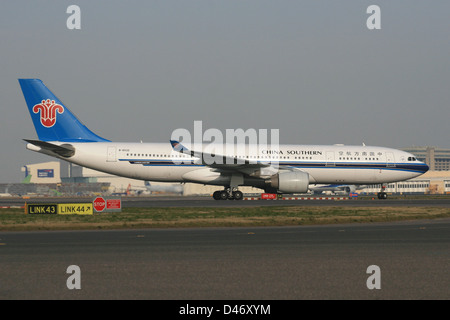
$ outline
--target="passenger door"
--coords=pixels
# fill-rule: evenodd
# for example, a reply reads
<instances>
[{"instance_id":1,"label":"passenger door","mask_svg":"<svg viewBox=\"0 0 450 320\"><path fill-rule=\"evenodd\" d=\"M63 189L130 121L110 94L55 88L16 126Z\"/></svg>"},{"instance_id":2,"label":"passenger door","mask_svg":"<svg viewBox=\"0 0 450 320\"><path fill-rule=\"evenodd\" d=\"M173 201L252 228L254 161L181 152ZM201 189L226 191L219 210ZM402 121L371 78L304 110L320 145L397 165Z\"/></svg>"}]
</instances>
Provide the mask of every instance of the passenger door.
<instances>
[{"instance_id":1,"label":"passenger door","mask_svg":"<svg viewBox=\"0 0 450 320\"><path fill-rule=\"evenodd\" d=\"M388 168L391 167L396 167L395 162L394 154L391 152L387 152L386 155L386 165Z\"/></svg>"}]
</instances>

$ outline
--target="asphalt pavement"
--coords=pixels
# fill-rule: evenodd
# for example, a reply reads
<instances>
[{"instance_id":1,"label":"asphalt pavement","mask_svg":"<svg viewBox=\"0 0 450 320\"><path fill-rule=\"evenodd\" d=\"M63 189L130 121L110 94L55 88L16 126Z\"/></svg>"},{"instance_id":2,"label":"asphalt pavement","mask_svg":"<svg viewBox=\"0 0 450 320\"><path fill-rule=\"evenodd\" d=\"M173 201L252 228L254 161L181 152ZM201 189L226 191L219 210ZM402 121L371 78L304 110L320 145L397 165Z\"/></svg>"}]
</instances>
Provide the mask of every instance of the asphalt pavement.
<instances>
[{"instance_id":1,"label":"asphalt pavement","mask_svg":"<svg viewBox=\"0 0 450 320\"><path fill-rule=\"evenodd\" d=\"M317 226L241 228L150 229L140 230L100 231L0 232L0 299L208 299L268 299L275 300L320 299L450 299L450 219L406 222ZM68 283L77 275L81 289L68 289ZM369 289L367 281L380 284L380 289ZM78 267L79 273L67 271L70 266ZM380 272L371 272L369 266L377 266Z\"/></svg>"}]
</instances>

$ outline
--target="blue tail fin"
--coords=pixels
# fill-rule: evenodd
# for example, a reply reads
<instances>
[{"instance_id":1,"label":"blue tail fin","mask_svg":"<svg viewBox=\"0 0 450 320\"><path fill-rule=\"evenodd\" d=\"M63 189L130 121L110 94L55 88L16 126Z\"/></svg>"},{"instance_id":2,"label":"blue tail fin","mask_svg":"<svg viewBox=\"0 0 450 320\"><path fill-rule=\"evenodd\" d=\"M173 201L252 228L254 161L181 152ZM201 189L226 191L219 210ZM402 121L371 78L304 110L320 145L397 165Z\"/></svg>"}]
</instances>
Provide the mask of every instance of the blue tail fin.
<instances>
[{"instance_id":1,"label":"blue tail fin","mask_svg":"<svg viewBox=\"0 0 450 320\"><path fill-rule=\"evenodd\" d=\"M41 141L85 142L92 142L109 141L97 135L90 130L75 117L65 105L45 86L41 80L37 79L18 79L38 136Z\"/></svg>"}]
</instances>

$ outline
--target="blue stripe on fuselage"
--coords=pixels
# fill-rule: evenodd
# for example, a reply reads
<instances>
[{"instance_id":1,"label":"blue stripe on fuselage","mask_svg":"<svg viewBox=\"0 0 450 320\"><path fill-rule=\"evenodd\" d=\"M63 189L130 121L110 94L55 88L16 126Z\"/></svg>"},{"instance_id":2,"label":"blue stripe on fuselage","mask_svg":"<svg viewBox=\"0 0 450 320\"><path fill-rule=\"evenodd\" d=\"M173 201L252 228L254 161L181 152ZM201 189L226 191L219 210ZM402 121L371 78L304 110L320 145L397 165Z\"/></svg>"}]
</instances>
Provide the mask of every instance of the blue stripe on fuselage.
<instances>
[{"instance_id":1,"label":"blue stripe on fuselage","mask_svg":"<svg viewBox=\"0 0 450 320\"><path fill-rule=\"evenodd\" d=\"M279 161L279 165L283 167L302 168L317 168L340 169L377 169L392 170L414 172L420 172L425 173L429 168L426 164L394 163L388 165L385 163L350 163L352 162L342 163L336 162L332 165L326 162L296 162L288 161L290 162ZM128 161L132 164L140 164L146 166L202 166L202 164L186 161L168 160L156 159L119 159L119 161ZM268 162L260 162L264 164Z\"/></svg>"}]
</instances>

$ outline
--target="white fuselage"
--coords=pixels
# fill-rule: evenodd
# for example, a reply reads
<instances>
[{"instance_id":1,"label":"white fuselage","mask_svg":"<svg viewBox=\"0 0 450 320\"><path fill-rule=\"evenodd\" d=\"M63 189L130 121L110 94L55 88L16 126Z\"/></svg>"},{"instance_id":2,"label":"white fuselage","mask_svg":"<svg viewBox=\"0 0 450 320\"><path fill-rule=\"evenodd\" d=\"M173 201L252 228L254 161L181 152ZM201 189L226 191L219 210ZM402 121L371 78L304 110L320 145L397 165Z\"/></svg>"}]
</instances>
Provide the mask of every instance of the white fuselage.
<instances>
[{"instance_id":1,"label":"white fuselage","mask_svg":"<svg viewBox=\"0 0 450 320\"><path fill-rule=\"evenodd\" d=\"M253 153L249 151L238 152L225 155L255 162L269 162L274 163L273 170L299 170L309 173L309 184L328 184L335 183L358 184L370 184L385 183L406 180L421 175L429 169L425 164L416 160L413 155L399 150L388 148L364 146L329 145L280 145L277 150L263 149ZM91 143L70 143L76 150L74 155L69 158L59 157L65 160L82 166L124 177L151 181L172 182L192 182L216 185L228 185L230 177L202 163L200 159L183 154L174 151L169 143L133 143L93 142ZM26 147L31 150L55 156L29 143ZM250 174L244 185L255 185ZM62 146L63 142L51 142Z\"/></svg>"}]
</instances>

